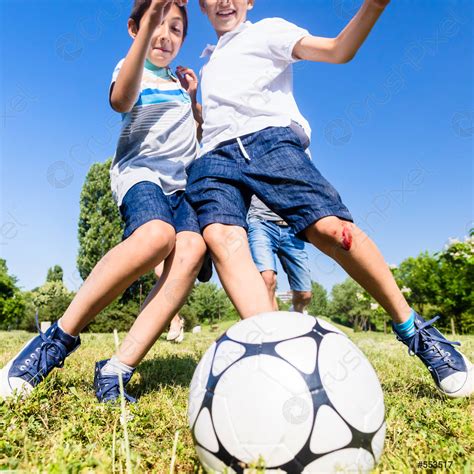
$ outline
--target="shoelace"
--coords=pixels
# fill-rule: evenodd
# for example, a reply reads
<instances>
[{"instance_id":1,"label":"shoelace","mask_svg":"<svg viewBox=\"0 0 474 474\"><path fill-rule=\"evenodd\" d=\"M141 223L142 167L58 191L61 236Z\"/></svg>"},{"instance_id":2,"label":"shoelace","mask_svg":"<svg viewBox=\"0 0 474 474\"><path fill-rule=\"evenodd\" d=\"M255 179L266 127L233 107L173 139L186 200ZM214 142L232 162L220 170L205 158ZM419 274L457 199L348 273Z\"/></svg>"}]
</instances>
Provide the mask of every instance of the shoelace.
<instances>
[{"instance_id":1,"label":"shoelace","mask_svg":"<svg viewBox=\"0 0 474 474\"><path fill-rule=\"evenodd\" d=\"M105 375L99 374L99 386L101 398L107 400L107 395L111 392L112 395L120 394L120 391L118 383L118 375ZM136 399L131 396L126 392L124 386L124 398L131 403L135 403ZM125 380L123 382L125 387ZM115 396L112 398L116 398Z\"/></svg>"},{"instance_id":2,"label":"shoelace","mask_svg":"<svg viewBox=\"0 0 474 474\"><path fill-rule=\"evenodd\" d=\"M26 359L25 364L21 365L20 368L26 374L31 375L30 383L44 376L54 367L62 367L67 353L67 349L61 342L46 336L40 329L38 317L38 311L35 316L36 325L39 335L43 341L40 346L38 356L36 356L37 349L34 353L32 353L30 358ZM54 359L54 364L48 366L47 354Z\"/></svg>"},{"instance_id":3,"label":"shoelace","mask_svg":"<svg viewBox=\"0 0 474 474\"><path fill-rule=\"evenodd\" d=\"M450 341L445 338L430 334L426 329L427 328L432 326L441 316L437 316L432 319L423 323L422 325L415 330L415 334L409 345L408 351L410 355L427 355L433 351L438 352L440 360L432 364L431 367L435 369L448 364L450 367L455 368L450 358L450 354L442 350L437 344L439 342L453 346L460 345L460 342ZM425 350L421 350L421 347L422 342L425 346Z\"/></svg>"}]
</instances>

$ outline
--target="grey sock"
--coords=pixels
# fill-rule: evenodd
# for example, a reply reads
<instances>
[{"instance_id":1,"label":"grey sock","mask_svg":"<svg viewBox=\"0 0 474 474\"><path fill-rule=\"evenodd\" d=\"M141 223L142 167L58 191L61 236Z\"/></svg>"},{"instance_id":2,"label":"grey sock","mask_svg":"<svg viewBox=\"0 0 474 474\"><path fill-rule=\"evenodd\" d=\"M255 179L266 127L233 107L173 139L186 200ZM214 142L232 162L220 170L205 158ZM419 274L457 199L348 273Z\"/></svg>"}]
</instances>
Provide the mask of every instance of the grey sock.
<instances>
[{"instance_id":1,"label":"grey sock","mask_svg":"<svg viewBox=\"0 0 474 474\"><path fill-rule=\"evenodd\" d=\"M130 374L134 371L134 367L131 367L123 363L114 355L104 366L101 370L102 375L118 375L122 374L123 375Z\"/></svg>"}]
</instances>

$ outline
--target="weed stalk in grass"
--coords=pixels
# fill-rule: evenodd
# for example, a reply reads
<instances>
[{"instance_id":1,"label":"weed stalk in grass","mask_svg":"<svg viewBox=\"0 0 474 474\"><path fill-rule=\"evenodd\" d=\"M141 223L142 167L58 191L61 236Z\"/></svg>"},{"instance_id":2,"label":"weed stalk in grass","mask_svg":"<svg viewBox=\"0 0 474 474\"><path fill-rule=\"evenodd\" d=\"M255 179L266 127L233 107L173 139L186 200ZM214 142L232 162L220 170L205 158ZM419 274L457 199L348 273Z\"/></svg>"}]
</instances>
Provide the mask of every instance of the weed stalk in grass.
<instances>
[{"instance_id":1,"label":"weed stalk in grass","mask_svg":"<svg viewBox=\"0 0 474 474\"><path fill-rule=\"evenodd\" d=\"M179 435L179 429L175 434L174 442L173 446L171 463L170 468L170 474L174 474L174 471L176 459L176 454L178 441Z\"/></svg>"},{"instance_id":2,"label":"weed stalk in grass","mask_svg":"<svg viewBox=\"0 0 474 474\"><path fill-rule=\"evenodd\" d=\"M120 397L121 405L121 421L123 428L123 432L124 438L123 442L126 460L126 468L127 474L132 474L131 460L130 451L130 447L128 434L127 423L127 418L126 403L124 393L124 388L122 375L120 373L119 378ZM119 350L119 340L118 333L116 329L114 329L114 338L117 355Z\"/></svg>"}]
</instances>

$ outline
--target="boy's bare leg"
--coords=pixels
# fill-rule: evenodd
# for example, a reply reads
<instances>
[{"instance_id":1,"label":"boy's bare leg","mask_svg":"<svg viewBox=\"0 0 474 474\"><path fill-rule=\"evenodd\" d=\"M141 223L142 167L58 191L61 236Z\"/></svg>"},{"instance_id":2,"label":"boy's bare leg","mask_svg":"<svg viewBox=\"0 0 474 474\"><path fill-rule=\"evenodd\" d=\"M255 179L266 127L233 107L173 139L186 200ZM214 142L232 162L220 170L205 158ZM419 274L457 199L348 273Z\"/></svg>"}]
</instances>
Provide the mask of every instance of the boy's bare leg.
<instances>
[{"instance_id":1,"label":"boy's bare leg","mask_svg":"<svg viewBox=\"0 0 474 474\"><path fill-rule=\"evenodd\" d=\"M210 251L221 282L230 299L243 319L260 313L273 311L273 305L262 277L254 263L251 255L246 231L242 227L219 224L211 224L204 229L203 235Z\"/></svg>"},{"instance_id":2,"label":"boy's bare leg","mask_svg":"<svg viewBox=\"0 0 474 474\"><path fill-rule=\"evenodd\" d=\"M277 280L277 276L275 272L271 270L267 270L260 273L264 281L267 288L268 293L273 305L273 310L278 312L278 303L276 297Z\"/></svg>"},{"instance_id":3,"label":"boy's bare leg","mask_svg":"<svg viewBox=\"0 0 474 474\"><path fill-rule=\"evenodd\" d=\"M138 229L127 239L108 252L98 263L84 283L60 320L61 326L66 333L75 336L103 309L107 306L135 281L139 277L149 271L170 254L174 246L175 240L175 234L173 226L158 220L149 222Z\"/></svg>"},{"instance_id":4,"label":"boy's bare leg","mask_svg":"<svg viewBox=\"0 0 474 474\"><path fill-rule=\"evenodd\" d=\"M395 323L402 323L410 317L411 310L405 298L398 287L388 266L380 252L372 240L360 229L356 225L332 216L318 221L306 230L306 236L310 242L323 252L338 262L354 280L360 284L391 316Z\"/></svg>"},{"instance_id":5,"label":"boy's bare leg","mask_svg":"<svg viewBox=\"0 0 474 474\"><path fill-rule=\"evenodd\" d=\"M296 312L303 313L309 305L311 302L312 296L312 292L310 291L293 291L293 307L295 311Z\"/></svg>"},{"instance_id":6,"label":"boy's bare leg","mask_svg":"<svg viewBox=\"0 0 474 474\"><path fill-rule=\"evenodd\" d=\"M180 315L176 314L172 319L170 323L169 331L168 336L169 336L171 332L175 333L179 333L181 329L182 321ZM164 267L165 261L162 261L159 265L155 267L155 274L158 281L162 276L164 271ZM148 295L141 309L148 304L148 303L156 294L159 288L158 282L152 290Z\"/></svg>"},{"instance_id":7,"label":"boy's bare leg","mask_svg":"<svg viewBox=\"0 0 474 474\"><path fill-rule=\"evenodd\" d=\"M147 298L138 317L120 347L117 356L122 363L135 368L147 353L185 302L187 297L191 290L200 270L206 250L206 246L203 239L199 234L192 232L180 232L176 238L176 247L165 262L163 273L160 279Z\"/></svg>"}]
</instances>

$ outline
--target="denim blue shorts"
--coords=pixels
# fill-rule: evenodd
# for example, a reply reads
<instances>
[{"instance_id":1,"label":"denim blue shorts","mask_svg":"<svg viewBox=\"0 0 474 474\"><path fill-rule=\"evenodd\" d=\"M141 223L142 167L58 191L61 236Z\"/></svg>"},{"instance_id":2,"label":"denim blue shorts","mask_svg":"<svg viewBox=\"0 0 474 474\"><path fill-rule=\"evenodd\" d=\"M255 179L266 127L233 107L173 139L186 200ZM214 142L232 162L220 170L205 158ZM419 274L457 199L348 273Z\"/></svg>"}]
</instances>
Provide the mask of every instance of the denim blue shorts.
<instances>
[{"instance_id":1,"label":"denim blue shorts","mask_svg":"<svg viewBox=\"0 0 474 474\"><path fill-rule=\"evenodd\" d=\"M123 240L127 238L137 229L148 222L154 220L160 220L172 225L175 229L176 233L187 231L200 233L199 225L196 213L187 200L184 191L179 191L170 195L165 195L161 188L155 183L145 181L136 184L127 192L120 207L120 211L125 225Z\"/></svg>"},{"instance_id":2,"label":"denim blue shorts","mask_svg":"<svg viewBox=\"0 0 474 474\"><path fill-rule=\"evenodd\" d=\"M277 256L280 261L284 270L287 275L291 290L296 291L311 291L311 278L308 255L305 249L305 243L295 235L293 229L289 226L283 226L267 220L263 220L255 218L251 218L248 223L248 239L253 259L259 271L259 272L270 271L277 273Z\"/></svg>"},{"instance_id":3,"label":"denim blue shorts","mask_svg":"<svg viewBox=\"0 0 474 474\"><path fill-rule=\"evenodd\" d=\"M334 216L353 222L352 217L334 187L321 175L305 152L297 135L288 127L271 127L224 143L195 161L188 168L188 181L186 192L188 199L197 212L201 230L212 223L218 223L239 226L248 229L246 219L252 195L256 195L272 210L293 227L296 235L305 240L304 230L323 217Z\"/></svg>"}]
</instances>

